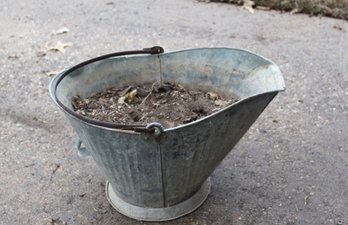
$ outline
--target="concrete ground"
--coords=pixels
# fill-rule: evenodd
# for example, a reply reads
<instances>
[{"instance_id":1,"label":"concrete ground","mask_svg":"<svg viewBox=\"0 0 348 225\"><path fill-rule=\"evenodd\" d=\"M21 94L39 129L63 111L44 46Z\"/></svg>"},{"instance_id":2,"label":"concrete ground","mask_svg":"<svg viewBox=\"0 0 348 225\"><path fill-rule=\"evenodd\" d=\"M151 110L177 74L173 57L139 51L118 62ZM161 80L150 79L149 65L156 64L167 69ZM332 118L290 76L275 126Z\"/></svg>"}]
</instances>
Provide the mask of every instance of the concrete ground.
<instances>
[{"instance_id":1,"label":"concrete ground","mask_svg":"<svg viewBox=\"0 0 348 225\"><path fill-rule=\"evenodd\" d=\"M305 15L292 15L271 11L257 11L253 14L232 5L200 3L192 0L161 1L157 0L95 0L59 1L31 0L15 1L5 0L0 3L0 203L0 225L35 224L54 225L69 224L149 224L130 219L117 213L108 203L104 191L105 179L91 158L79 159L73 145L76 135L62 114L49 98L47 89L50 78L48 72L64 69L89 58L116 51L139 49L160 44L167 51L185 48L221 46L243 48L256 52L274 61L282 69L287 87L286 92L279 94L253 126L212 175L213 190L206 202L194 213L166 224L236 224L280 224L289 225L310 224L340 225L348 223L348 27L347 21L324 18L310 18ZM66 47L65 52L45 50L55 47L58 41L73 44ZM65 26L70 31L61 35L54 32Z\"/></svg>"}]
</instances>

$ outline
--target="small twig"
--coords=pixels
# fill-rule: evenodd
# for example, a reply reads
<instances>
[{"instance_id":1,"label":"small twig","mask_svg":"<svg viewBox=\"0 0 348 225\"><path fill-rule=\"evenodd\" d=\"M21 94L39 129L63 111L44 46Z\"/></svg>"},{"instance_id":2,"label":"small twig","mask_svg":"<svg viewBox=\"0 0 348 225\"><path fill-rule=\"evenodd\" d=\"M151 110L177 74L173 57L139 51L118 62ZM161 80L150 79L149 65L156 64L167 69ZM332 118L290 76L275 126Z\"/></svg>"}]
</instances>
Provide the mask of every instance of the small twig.
<instances>
[{"instance_id":1,"label":"small twig","mask_svg":"<svg viewBox=\"0 0 348 225\"><path fill-rule=\"evenodd\" d=\"M61 166L59 163L57 165L56 163L54 170L52 172L50 179L51 182L53 178L53 177L57 171Z\"/></svg>"},{"instance_id":2,"label":"small twig","mask_svg":"<svg viewBox=\"0 0 348 225\"><path fill-rule=\"evenodd\" d=\"M151 89L151 91L149 93L143 100L140 104L141 106L144 102L145 104L145 102L151 95L153 93L155 84L157 84L157 81L153 83Z\"/></svg>"},{"instance_id":3,"label":"small twig","mask_svg":"<svg viewBox=\"0 0 348 225\"><path fill-rule=\"evenodd\" d=\"M24 168L26 168L31 167L35 165L35 163L30 163L32 164L25 165Z\"/></svg>"},{"instance_id":4,"label":"small twig","mask_svg":"<svg viewBox=\"0 0 348 225\"><path fill-rule=\"evenodd\" d=\"M145 102L149 97L152 93L152 89L149 93L143 100L140 104L141 106L144 102L145 104Z\"/></svg>"},{"instance_id":5,"label":"small twig","mask_svg":"<svg viewBox=\"0 0 348 225\"><path fill-rule=\"evenodd\" d=\"M145 113L139 120L140 121L142 121L148 114L149 113Z\"/></svg>"},{"instance_id":6,"label":"small twig","mask_svg":"<svg viewBox=\"0 0 348 225\"><path fill-rule=\"evenodd\" d=\"M121 97L126 95L133 87L132 86L128 86L125 90L123 90L120 94Z\"/></svg>"}]
</instances>

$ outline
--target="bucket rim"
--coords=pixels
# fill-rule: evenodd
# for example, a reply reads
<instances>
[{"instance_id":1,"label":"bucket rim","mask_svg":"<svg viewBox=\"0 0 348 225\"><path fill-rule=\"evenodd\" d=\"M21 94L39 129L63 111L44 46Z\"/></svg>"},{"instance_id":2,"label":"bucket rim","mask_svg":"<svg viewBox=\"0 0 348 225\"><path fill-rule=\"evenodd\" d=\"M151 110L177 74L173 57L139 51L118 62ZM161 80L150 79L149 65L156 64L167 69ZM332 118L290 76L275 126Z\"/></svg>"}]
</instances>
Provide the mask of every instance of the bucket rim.
<instances>
[{"instance_id":1,"label":"bucket rim","mask_svg":"<svg viewBox=\"0 0 348 225\"><path fill-rule=\"evenodd\" d=\"M240 103L259 96L261 95L273 93L276 95L277 93L285 90L285 86L283 78L278 66L274 62L263 56L242 48L220 47L185 48L173 51L165 52L162 47L154 46L154 47L141 50L121 52L118 52L104 55L84 61L68 69L63 71L52 78L49 84L49 93L51 98L58 107L69 116L82 122L88 125L119 132L131 134L154 133L156 129L148 128L148 124L141 125L133 124L121 124L96 120L80 115L63 104L57 97L57 89L59 84L65 76L82 67L99 61L117 57L138 57L142 54L149 54L153 55L156 54L159 56L180 53L189 51L212 50L233 50L247 53L263 59L279 70L277 75L281 77L281 87L275 88L274 90L262 92L255 95L249 96L241 99L215 112L201 118L197 120L170 128L163 129L164 132L171 131L181 128L193 125L207 119L219 114L231 108Z\"/></svg>"}]
</instances>

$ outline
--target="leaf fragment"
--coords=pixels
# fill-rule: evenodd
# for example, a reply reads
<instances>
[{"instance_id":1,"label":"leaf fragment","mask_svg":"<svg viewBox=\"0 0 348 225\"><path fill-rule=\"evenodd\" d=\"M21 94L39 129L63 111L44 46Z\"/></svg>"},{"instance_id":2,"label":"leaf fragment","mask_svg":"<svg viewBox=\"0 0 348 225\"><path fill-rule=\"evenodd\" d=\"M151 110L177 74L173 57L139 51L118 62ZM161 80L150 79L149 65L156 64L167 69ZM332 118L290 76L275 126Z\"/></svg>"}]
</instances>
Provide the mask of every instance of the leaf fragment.
<instances>
[{"instance_id":1,"label":"leaf fragment","mask_svg":"<svg viewBox=\"0 0 348 225\"><path fill-rule=\"evenodd\" d=\"M216 101L214 100L216 100L220 99L219 95L213 92L207 92L207 95L208 99Z\"/></svg>"},{"instance_id":2,"label":"leaf fragment","mask_svg":"<svg viewBox=\"0 0 348 225\"><path fill-rule=\"evenodd\" d=\"M58 51L63 53L65 52L65 48L68 47L72 46L72 43L63 43L59 41L53 46L50 46L46 49L49 51Z\"/></svg>"},{"instance_id":3,"label":"leaf fragment","mask_svg":"<svg viewBox=\"0 0 348 225\"><path fill-rule=\"evenodd\" d=\"M67 33L70 31L67 27L63 27L59 29L55 31L54 30L54 34L58 35L62 34Z\"/></svg>"},{"instance_id":4,"label":"leaf fragment","mask_svg":"<svg viewBox=\"0 0 348 225\"><path fill-rule=\"evenodd\" d=\"M214 101L215 106L223 106L227 103L226 102L221 100L222 99L218 99Z\"/></svg>"},{"instance_id":5,"label":"leaf fragment","mask_svg":"<svg viewBox=\"0 0 348 225\"><path fill-rule=\"evenodd\" d=\"M49 77L55 76L56 75L64 71L65 70L53 70L55 71L50 71L46 72L46 75Z\"/></svg>"},{"instance_id":6,"label":"leaf fragment","mask_svg":"<svg viewBox=\"0 0 348 225\"><path fill-rule=\"evenodd\" d=\"M270 7L262 6L256 6L256 10L257 9L265 11L269 11L272 9Z\"/></svg>"},{"instance_id":7,"label":"leaf fragment","mask_svg":"<svg viewBox=\"0 0 348 225\"><path fill-rule=\"evenodd\" d=\"M253 7L255 3L253 1L249 0L244 0L243 3L243 8L247 10L251 13L254 13L254 11Z\"/></svg>"}]
</instances>

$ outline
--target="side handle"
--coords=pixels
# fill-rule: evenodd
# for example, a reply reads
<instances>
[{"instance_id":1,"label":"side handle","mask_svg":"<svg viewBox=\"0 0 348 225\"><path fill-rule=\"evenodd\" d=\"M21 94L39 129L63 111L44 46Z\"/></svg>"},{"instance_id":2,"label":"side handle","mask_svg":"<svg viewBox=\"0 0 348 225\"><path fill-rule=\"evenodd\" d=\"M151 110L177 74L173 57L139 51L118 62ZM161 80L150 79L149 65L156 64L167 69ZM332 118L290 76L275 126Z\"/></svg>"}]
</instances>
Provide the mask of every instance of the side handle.
<instances>
[{"instance_id":1,"label":"side handle","mask_svg":"<svg viewBox=\"0 0 348 225\"><path fill-rule=\"evenodd\" d=\"M78 151L78 153L79 157L83 158L90 155L90 153L87 149L86 147L81 147L82 143L82 142L79 137L78 139L77 137L76 141L75 146Z\"/></svg>"}]
</instances>

